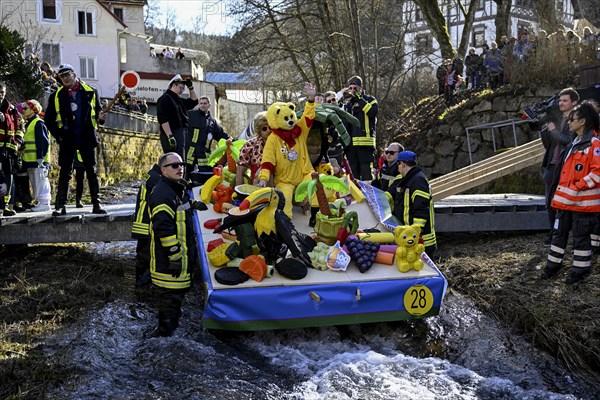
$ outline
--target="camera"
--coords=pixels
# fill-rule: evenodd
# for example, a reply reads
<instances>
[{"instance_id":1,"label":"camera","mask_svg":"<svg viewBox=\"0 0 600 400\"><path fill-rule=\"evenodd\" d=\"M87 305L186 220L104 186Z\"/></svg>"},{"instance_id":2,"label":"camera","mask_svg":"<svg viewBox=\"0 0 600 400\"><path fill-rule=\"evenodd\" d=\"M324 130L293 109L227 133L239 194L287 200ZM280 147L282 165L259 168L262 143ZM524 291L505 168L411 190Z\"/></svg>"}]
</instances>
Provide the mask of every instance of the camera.
<instances>
[{"instance_id":1,"label":"camera","mask_svg":"<svg viewBox=\"0 0 600 400\"><path fill-rule=\"evenodd\" d=\"M536 125L542 125L548 123L552 118L552 114L558 109L559 93L557 93L549 98L541 102L531 106L523 109L524 114Z\"/></svg>"}]
</instances>

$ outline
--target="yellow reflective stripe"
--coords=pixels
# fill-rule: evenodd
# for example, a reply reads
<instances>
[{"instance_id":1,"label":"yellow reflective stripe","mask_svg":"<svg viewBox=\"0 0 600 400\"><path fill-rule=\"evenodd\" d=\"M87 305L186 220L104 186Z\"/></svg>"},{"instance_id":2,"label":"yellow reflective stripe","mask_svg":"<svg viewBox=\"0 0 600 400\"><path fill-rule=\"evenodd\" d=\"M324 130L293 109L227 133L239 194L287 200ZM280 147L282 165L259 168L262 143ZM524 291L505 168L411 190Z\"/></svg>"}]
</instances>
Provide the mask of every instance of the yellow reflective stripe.
<instances>
[{"instance_id":1,"label":"yellow reflective stripe","mask_svg":"<svg viewBox=\"0 0 600 400\"><path fill-rule=\"evenodd\" d=\"M5 131L4 129L0 129L0 134L1 134L9 136L14 136L15 134L15 130L7 130Z\"/></svg>"},{"instance_id":2,"label":"yellow reflective stripe","mask_svg":"<svg viewBox=\"0 0 600 400\"><path fill-rule=\"evenodd\" d=\"M203 158L204 159L198 159L197 162L198 166L208 166L208 162L207 159Z\"/></svg>"},{"instance_id":3,"label":"yellow reflective stripe","mask_svg":"<svg viewBox=\"0 0 600 400\"><path fill-rule=\"evenodd\" d=\"M59 94L59 93L63 88L63 86L60 86L55 93L54 106L55 106L56 116L56 123L59 129L63 127L62 119L60 111Z\"/></svg>"},{"instance_id":4,"label":"yellow reflective stripe","mask_svg":"<svg viewBox=\"0 0 600 400\"><path fill-rule=\"evenodd\" d=\"M148 235L149 231L149 224L144 223L134 222L132 226L132 233L134 233L144 235Z\"/></svg>"},{"instance_id":5,"label":"yellow reflective stripe","mask_svg":"<svg viewBox=\"0 0 600 400\"><path fill-rule=\"evenodd\" d=\"M193 164L194 158L195 147L191 146L188 150L186 158L186 162L189 164Z\"/></svg>"},{"instance_id":6,"label":"yellow reflective stripe","mask_svg":"<svg viewBox=\"0 0 600 400\"><path fill-rule=\"evenodd\" d=\"M152 282L156 285L164 288L173 289L185 289L190 287L191 282L191 278L189 274L182 272L179 277L174 277L169 274L164 274L156 271L154 266L154 270L151 271Z\"/></svg>"},{"instance_id":7,"label":"yellow reflective stripe","mask_svg":"<svg viewBox=\"0 0 600 400\"><path fill-rule=\"evenodd\" d=\"M199 128L195 128L193 131L192 143L197 143L199 134Z\"/></svg>"},{"instance_id":8,"label":"yellow reflective stripe","mask_svg":"<svg viewBox=\"0 0 600 400\"><path fill-rule=\"evenodd\" d=\"M423 191L419 190L415 190L417 191L413 192L412 197L411 196L413 203L417 196L419 196L429 200L430 196L431 198L430 193Z\"/></svg>"},{"instance_id":9,"label":"yellow reflective stripe","mask_svg":"<svg viewBox=\"0 0 600 400\"><path fill-rule=\"evenodd\" d=\"M15 151L17 150L17 146L13 143L0 143L0 148L2 147L6 147L10 149Z\"/></svg>"},{"instance_id":10,"label":"yellow reflective stripe","mask_svg":"<svg viewBox=\"0 0 600 400\"><path fill-rule=\"evenodd\" d=\"M175 218L175 213L170 207L165 204L160 204L153 209L152 212L151 216L153 217L157 214L162 211L168 213L171 218Z\"/></svg>"},{"instance_id":11,"label":"yellow reflective stripe","mask_svg":"<svg viewBox=\"0 0 600 400\"><path fill-rule=\"evenodd\" d=\"M427 221L425 220L427 219L418 218L414 218L413 223L421 227L424 227Z\"/></svg>"},{"instance_id":12,"label":"yellow reflective stripe","mask_svg":"<svg viewBox=\"0 0 600 400\"><path fill-rule=\"evenodd\" d=\"M171 236L163 237L159 238L163 247L171 247L176 246L179 244L176 235L169 235Z\"/></svg>"},{"instance_id":13,"label":"yellow reflective stripe","mask_svg":"<svg viewBox=\"0 0 600 400\"><path fill-rule=\"evenodd\" d=\"M189 261L187 257L188 253L187 237L186 226L186 212L183 210L177 211L176 225L177 227L177 235L181 240L182 267L181 275L188 275L188 261Z\"/></svg>"},{"instance_id":14,"label":"yellow reflective stripe","mask_svg":"<svg viewBox=\"0 0 600 400\"><path fill-rule=\"evenodd\" d=\"M410 199L408 190L407 189L404 193L404 201L403 206L404 204L403 217L403 221L405 225L409 225L410 223L410 216L409 212L410 210L409 199Z\"/></svg>"},{"instance_id":15,"label":"yellow reflective stripe","mask_svg":"<svg viewBox=\"0 0 600 400\"><path fill-rule=\"evenodd\" d=\"M353 137L352 139L353 145L358 146L367 146L371 147L375 146L375 139L376 138L368 136L370 137Z\"/></svg>"}]
</instances>

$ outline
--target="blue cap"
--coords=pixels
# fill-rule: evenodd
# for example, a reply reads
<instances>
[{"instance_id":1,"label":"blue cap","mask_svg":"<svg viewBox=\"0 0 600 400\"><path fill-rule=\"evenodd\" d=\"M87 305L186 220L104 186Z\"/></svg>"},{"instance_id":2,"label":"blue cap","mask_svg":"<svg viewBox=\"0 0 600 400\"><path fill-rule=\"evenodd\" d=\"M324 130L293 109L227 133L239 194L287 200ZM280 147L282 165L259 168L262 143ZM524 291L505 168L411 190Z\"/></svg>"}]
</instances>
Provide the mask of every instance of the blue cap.
<instances>
[{"instance_id":1,"label":"blue cap","mask_svg":"<svg viewBox=\"0 0 600 400\"><path fill-rule=\"evenodd\" d=\"M406 150L407 151L403 151L398 154L397 161L406 162L413 161L411 162L416 162L416 155L414 152Z\"/></svg>"}]
</instances>

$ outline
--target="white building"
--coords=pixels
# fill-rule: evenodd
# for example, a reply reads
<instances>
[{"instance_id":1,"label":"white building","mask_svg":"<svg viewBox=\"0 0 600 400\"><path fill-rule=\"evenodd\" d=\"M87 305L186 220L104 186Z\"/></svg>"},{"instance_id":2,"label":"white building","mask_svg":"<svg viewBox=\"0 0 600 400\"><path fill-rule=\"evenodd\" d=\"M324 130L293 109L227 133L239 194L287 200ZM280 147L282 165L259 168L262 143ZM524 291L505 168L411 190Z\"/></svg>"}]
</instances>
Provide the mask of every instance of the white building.
<instances>
[{"instance_id":1,"label":"white building","mask_svg":"<svg viewBox=\"0 0 600 400\"><path fill-rule=\"evenodd\" d=\"M405 37L406 53L412 55L405 62L406 66L426 64L437 66L441 60L441 53L439 49L439 44L432 34L426 23L420 10L414 3L409 1L405 3L403 12L408 25L408 31ZM479 55L481 51L481 46L485 43L489 44L496 39L495 19L497 6L493 0L471 0L479 2L472 28L468 47L475 47ZM534 0L513 0L510 16L510 29L507 36L517 37L519 32L526 31L537 34L540 30L537 16L532 6ZM448 30L453 48L459 48L465 20L456 0L437 0L440 8L444 14L448 24ZM574 20L574 10L570 0L555 0L558 20L567 30L573 28ZM468 9L470 0L465 0L464 7ZM462 54L463 59L466 54Z\"/></svg>"}]
</instances>

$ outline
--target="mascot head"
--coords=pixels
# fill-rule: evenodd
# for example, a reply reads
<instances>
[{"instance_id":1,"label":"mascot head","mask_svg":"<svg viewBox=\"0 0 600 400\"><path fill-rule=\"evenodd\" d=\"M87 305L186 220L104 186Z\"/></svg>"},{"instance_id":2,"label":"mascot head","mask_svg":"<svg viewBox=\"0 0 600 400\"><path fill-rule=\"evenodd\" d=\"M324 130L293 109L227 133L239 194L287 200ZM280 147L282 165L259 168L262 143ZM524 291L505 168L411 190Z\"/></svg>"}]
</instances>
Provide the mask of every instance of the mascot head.
<instances>
[{"instance_id":1,"label":"mascot head","mask_svg":"<svg viewBox=\"0 0 600 400\"><path fill-rule=\"evenodd\" d=\"M272 129L289 130L293 129L296 124L298 120L295 111L295 107L293 103L277 102L268 107L267 114L267 120L269 125Z\"/></svg>"}]
</instances>

